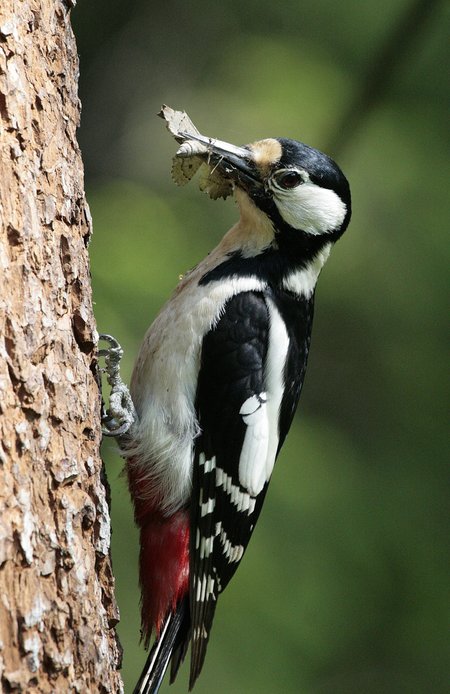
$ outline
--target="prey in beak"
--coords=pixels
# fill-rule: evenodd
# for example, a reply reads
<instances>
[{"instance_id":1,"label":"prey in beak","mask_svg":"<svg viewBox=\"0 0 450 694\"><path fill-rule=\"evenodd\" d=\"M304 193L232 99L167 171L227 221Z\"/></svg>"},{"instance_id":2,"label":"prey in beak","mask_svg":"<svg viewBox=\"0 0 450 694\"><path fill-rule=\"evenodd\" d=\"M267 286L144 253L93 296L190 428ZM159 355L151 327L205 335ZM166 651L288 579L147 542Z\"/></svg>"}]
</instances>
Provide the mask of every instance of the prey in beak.
<instances>
[{"instance_id":1,"label":"prey in beak","mask_svg":"<svg viewBox=\"0 0 450 694\"><path fill-rule=\"evenodd\" d=\"M177 151L177 156L186 156L189 151L200 150L201 154L207 158L207 163L212 167L211 172L216 172L223 177L248 192L255 192L264 185L258 178L257 171L254 165L252 151L246 147L241 147L219 140L200 135L186 133L186 140Z\"/></svg>"},{"instance_id":2,"label":"prey in beak","mask_svg":"<svg viewBox=\"0 0 450 694\"><path fill-rule=\"evenodd\" d=\"M258 174L252 150L248 147L241 147L209 137L201 135L185 112L175 111L167 106L163 106L159 115L165 120L169 131L180 144L173 161L172 176L177 185L186 185L199 170L199 187L214 199L221 197L225 198L232 194L234 186L241 188L251 195L263 189L263 184Z\"/></svg>"}]
</instances>

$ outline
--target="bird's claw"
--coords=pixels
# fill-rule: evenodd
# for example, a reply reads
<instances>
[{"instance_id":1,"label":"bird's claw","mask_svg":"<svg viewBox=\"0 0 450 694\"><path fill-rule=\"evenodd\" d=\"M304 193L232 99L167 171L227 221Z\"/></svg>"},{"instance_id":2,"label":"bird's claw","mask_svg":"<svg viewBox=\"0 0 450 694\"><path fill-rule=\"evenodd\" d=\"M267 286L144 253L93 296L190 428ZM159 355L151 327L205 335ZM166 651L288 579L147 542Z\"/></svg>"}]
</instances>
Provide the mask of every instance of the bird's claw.
<instances>
[{"instance_id":1,"label":"bird's claw","mask_svg":"<svg viewBox=\"0 0 450 694\"><path fill-rule=\"evenodd\" d=\"M120 362L123 355L123 350L117 340L109 334L101 334L98 339L108 343L109 347L103 349L99 349L98 355L105 358L105 367L101 368L101 371L106 374L107 380L111 388L109 400L109 407L102 412L102 432L104 436L119 437L127 434L137 419L137 414L128 388L120 376Z\"/></svg>"}]
</instances>

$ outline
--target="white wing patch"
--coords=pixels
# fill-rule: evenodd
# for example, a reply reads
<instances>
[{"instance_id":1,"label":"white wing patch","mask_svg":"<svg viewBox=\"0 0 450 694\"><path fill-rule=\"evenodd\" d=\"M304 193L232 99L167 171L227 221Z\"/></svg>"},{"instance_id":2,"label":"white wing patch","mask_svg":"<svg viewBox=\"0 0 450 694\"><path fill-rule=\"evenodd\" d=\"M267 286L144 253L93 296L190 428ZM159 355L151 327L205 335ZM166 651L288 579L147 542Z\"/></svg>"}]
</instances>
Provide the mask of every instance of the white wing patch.
<instances>
[{"instance_id":1,"label":"white wing patch","mask_svg":"<svg viewBox=\"0 0 450 694\"><path fill-rule=\"evenodd\" d=\"M266 392L259 395L253 395L244 402L240 410L241 415L247 427L239 461L239 478L241 485L249 491L250 495L255 497L263 488L265 481L265 462L267 458L269 442L269 426L267 410Z\"/></svg>"},{"instance_id":2,"label":"white wing patch","mask_svg":"<svg viewBox=\"0 0 450 694\"><path fill-rule=\"evenodd\" d=\"M239 462L239 481L252 497L256 497L262 490L272 473L278 446L279 436L278 428L279 412L284 390L284 382L283 375L289 344L289 338L283 321L275 305L270 299L266 299L269 312L270 327L269 332L269 344L265 368L266 392L251 396L241 406L240 413L247 427Z\"/></svg>"}]
</instances>

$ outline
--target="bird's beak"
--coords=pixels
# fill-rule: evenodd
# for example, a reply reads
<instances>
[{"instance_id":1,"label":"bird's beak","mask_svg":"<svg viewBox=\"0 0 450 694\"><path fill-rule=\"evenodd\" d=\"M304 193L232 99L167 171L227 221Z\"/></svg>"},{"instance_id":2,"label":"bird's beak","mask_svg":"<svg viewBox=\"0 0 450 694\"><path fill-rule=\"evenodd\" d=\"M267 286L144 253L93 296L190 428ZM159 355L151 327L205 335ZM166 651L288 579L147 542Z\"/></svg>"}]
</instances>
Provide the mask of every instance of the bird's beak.
<instances>
[{"instance_id":1,"label":"bird's beak","mask_svg":"<svg viewBox=\"0 0 450 694\"><path fill-rule=\"evenodd\" d=\"M232 180L238 187L243 188L247 193L255 192L263 188L263 184L259 177L254 161L252 152L249 148L236 146L229 143L197 134L186 134L185 138L199 142L205 146L205 154L208 158L208 162L216 169L217 169L226 177Z\"/></svg>"}]
</instances>

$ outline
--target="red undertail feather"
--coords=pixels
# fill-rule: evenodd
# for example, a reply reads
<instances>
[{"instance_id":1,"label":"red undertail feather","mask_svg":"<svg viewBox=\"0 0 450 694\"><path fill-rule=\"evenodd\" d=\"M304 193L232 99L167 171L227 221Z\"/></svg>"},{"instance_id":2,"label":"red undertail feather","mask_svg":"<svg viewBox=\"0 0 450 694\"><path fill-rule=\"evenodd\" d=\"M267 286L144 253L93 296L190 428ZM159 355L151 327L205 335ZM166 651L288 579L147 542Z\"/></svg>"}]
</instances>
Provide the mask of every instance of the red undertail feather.
<instances>
[{"instance_id":1,"label":"red undertail feather","mask_svg":"<svg viewBox=\"0 0 450 694\"><path fill-rule=\"evenodd\" d=\"M163 516L155 507L154 502L136 494L136 480L132 480L129 467L129 482L135 504L135 518L140 530L140 573L142 637L147 648L153 628L158 636L162 625L169 611L175 611L178 604L189 592L189 512L183 509L168 517Z\"/></svg>"},{"instance_id":2,"label":"red undertail feather","mask_svg":"<svg viewBox=\"0 0 450 694\"><path fill-rule=\"evenodd\" d=\"M141 528L140 577L142 596L142 625L144 642L147 646L153 626L158 633L169 610L175 611L178 602L188 593L189 587L189 514L185 511L179 511L168 519L158 518L149 519Z\"/></svg>"}]
</instances>

